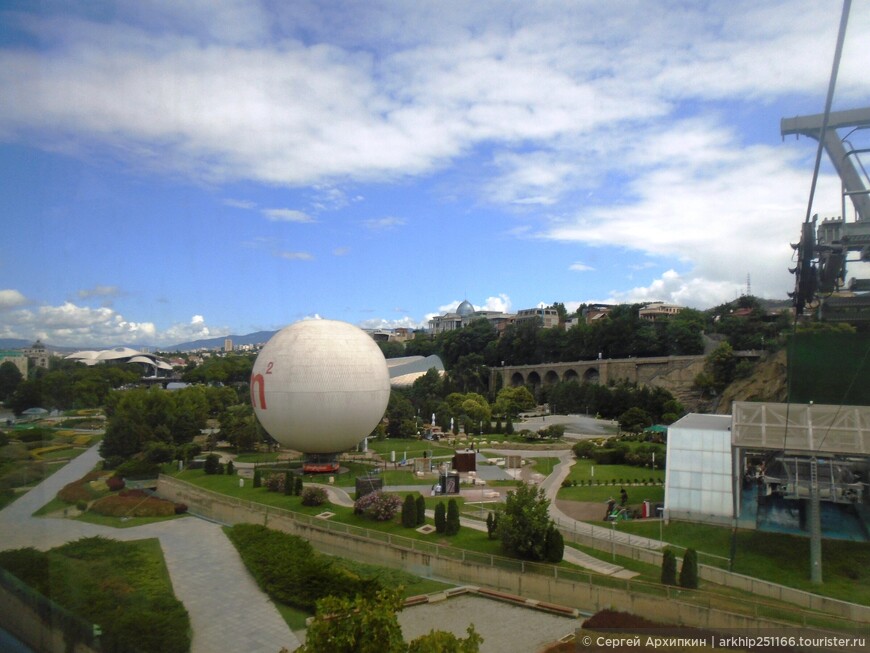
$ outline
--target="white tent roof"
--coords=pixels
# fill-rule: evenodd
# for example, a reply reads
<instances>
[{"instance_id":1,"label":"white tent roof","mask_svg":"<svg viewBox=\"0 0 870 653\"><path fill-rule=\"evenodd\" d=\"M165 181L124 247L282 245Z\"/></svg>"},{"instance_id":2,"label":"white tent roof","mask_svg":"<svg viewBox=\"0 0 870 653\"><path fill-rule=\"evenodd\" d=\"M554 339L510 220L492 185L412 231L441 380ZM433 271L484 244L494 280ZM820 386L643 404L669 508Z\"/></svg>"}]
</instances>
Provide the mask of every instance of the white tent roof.
<instances>
[{"instance_id":1,"label":"white tent roof","mask_svg":"<svg viewBox=\"0 0 870 653\"><path fill-rule=\"evenodd\" d=\"M811 453L857 455L870 455L870 406L846 406L811 404L787 404L760 402L734 402L732 412L732 445L745 448L776 450L798 453Z\"/></svg>"}]
</instances>

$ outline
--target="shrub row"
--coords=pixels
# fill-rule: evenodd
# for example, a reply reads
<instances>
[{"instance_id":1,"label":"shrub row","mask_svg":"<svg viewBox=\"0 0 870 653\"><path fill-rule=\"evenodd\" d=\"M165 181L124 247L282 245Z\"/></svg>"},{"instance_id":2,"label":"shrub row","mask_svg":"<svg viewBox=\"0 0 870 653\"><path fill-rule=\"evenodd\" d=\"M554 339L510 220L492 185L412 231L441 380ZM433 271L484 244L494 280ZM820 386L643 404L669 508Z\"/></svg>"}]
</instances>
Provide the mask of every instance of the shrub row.
<instances>
[{"instance_id":1,"label":"shrub row","mask_svg":"<svg viewBox=\"0 0 870 653\"><path fill-rule=\"evenodd\" d=\"M237 524L228 531L229 537L238 550L244 562L262 589L273 599L290 606L313 613L317 599L331 595L351 598L357 595L372 597L381 587L378 579L361 577L343 567L334 559L316 552L308 542L298 537L253 524Z\"/></svg>"}]
</instances>

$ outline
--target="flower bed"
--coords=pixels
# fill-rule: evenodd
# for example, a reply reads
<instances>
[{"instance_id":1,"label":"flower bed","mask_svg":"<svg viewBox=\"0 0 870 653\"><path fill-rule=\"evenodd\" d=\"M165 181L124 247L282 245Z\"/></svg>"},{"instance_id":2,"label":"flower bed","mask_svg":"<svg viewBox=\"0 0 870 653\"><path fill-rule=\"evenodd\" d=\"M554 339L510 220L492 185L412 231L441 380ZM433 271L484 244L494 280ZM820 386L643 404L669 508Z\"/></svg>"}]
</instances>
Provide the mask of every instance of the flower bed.
<instances>
[{"instance_id":1,"label":"flower bed","mask_svg":"<svg viewBox=\"0 0 870 653\"><path fill-rule=\"evenodd\" d=\"M61 445L54 445L35 449L30 452L31 457L35 460L40 460L42 455L48 453L55 451L58 451L66 449L71 449L73 445L67 444L63 444Z\"/></svg>"},{"instance_id":2,"label":"flower bed","mask_svg":"<svg viewBox=\"0 0 870 653\"><path fill-rule=\"evenodd\" d=\"M128 490L101 498L93 503L90 508L91 511L102 515L114 517L155 517L170 516L176 514L176 508L175 503L154 497L140 490Z\"/></svg>"},{"instance_id":3,"label":"flower bed","mask_svg":"<svg viewBox=\"0 0 870 653\"><path fill-rule=\"evenodd\" d=\"M91 482L97 480L106 475L106 473L101 471L95 471L89 473L80 479L67 485L58 492L58 498L68 503L74 504L80 501L89 501L94 499L98 496L98 492L91 486Z\"/></svg>"}]
</instances>

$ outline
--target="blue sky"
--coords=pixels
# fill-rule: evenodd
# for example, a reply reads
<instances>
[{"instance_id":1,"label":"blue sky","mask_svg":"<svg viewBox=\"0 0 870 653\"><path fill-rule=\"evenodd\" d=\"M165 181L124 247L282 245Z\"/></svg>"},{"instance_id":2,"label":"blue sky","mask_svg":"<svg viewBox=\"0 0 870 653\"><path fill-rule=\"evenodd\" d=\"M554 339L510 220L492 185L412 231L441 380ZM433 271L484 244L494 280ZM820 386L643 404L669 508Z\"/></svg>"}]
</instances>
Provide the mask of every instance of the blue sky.
<instances>
[{"instance_id":1,"label":"blue sky","mask_svg":"<svg viewBox=\"0 0 870 653\"><path fill-rule=\"evenodd\" d=\"M815 142L779 138L779 118L823 111L841 8L838 2L726 2L228 2L159 0L130 2L5 2L0 13L0 206L5 236L0 244L0 335L69 346L165 345L196 338L279 328L315 314L368 327L419 326L466 298L478 307L513 311L548 303L667 301L704 309L744 293L749 274L754 295L781 299L793 286L791 241L797 241L809 194ZM870 5L854 3L833 109L870 106L865 43L870 39ZM825 166L813 210L824 216L840 214L839 181Z\"/></svg>"}]
</instances>

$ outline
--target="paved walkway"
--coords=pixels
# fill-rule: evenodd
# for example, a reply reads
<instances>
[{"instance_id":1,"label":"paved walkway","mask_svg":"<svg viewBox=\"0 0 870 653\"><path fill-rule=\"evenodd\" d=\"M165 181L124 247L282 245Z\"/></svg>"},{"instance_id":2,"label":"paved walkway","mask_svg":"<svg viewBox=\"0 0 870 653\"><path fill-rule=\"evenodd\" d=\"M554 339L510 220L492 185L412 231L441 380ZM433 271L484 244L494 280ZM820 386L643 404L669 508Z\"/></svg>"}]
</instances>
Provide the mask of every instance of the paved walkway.
<instances>
[{"instance_id":1,"label":"paved walkway","mask_svg":"<svg viewBox=\"0 0 870 653\"><path fill-rule=\"evenodd\" d=\"M639 574L618 565L609 563L566 545L563 556L566 561L593 572L620 578L631 578ZM555 494L574 460L569 451L542 485L547 491L547 496L551 501L550 514L561 528L571 528L575 521L560 511L556 510L554 504ZM337 505L352 507L354 502L345 488L321 485L327 492L330 502ZM464 527L480 531L486 531L486 524L479 519L460 517L460 524ZM427 486L385 486L383 491L398 492L417 492L425 493ZM551 491L545 486L550 479L561 474L554 484L555 491ZM480 490L463 489L462 495L467 499ZM426 512L428 518L434 518L434 510L429 508ZM609 539L610 534L606 529L602 529Z\"/></svg>"},{"instance_id":2,"label":"paved walkway","mask_svg":"<svg viewBox=\"0 0 870 653\"><path fill-rule=\"evenodd\" d=\"M160 542L176 595L184 604L190 615L193 634L191 653L211 653L216 650L277 653L283 646L292 651L300 645L298 638L288 627L271 601L259 589L219 525L192 516L128 529L118 529L65 519L35 518L30 515L54 497L61 488L92 470L99 461L98 446L94 446L0 512L1 548L7 549L31 546L45 550L79 538L99 535L125 541L157 537ZM555 496L574 462L570 450L559 451L560 462L541 485L551 501L550 514L563 530L577 529L579 523L563 513L555 506ZM634 573L566 546L565 560L595 572L623 578L632 577ZM324 485L330 500L337 505L352 506L353 501L344 489ZM627 540L627 534L583 523L582 529L594 529L602 539ZM498 450L500 454L516 453L528 457L542 456L551 457L558 451L516 451ZM485 531L487 526L482 521L463 517L460 521L464 527ZM427 486L388 489L425 490ZM649 546L659 546L658 541L649 540ZM632 543L639 544L639 539L632 535ZM427 516L432 517L435 511L429 510ZM236 608L228 610L228 603Z\"/></svg>"},{"instance_id":3,"label":"paved walkway","mask_svg":"<svg viewBox=\"0 0 870 653\"><path fill-rule=\"evenodd\" d=\"M554 467L553 471L541 484L550 500L550 515L562 531L589 533L598 539L658 550L662 548L662 544L659 540L655 540L600 526L576 520L561 511L556 504L556 496L563 480L568 476L570 469L575 464L575 459L571 451L565 451L560 456L560 463ZM632 575L622 574L618 577L631 577L638 574L631 572L625 572Z\"/></svg>"},{"instance_id":4,"label":"paved walkway","mask_svg":"<svg viewBox=\"0 0 870 653\"><path fill-rule=\"evenodd\" d=\"M190 616L193 634L191 653L212 653L216 651L235 651L277 653L283 646L292 651L300 646L299 640L289 628L274 605L258 587L219 525L190 516L184 518L125 529L116 529L72 520L30 517L32 513L53 498L62 487L90 472L99 460L96 445L0 512L0 531L3 535L0 547L7 549L31 546L45 550L82 537L99 535L125 541L159 537L176 596L183 602Z\"/></svg>"}]
</instances>

